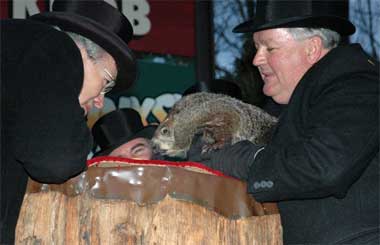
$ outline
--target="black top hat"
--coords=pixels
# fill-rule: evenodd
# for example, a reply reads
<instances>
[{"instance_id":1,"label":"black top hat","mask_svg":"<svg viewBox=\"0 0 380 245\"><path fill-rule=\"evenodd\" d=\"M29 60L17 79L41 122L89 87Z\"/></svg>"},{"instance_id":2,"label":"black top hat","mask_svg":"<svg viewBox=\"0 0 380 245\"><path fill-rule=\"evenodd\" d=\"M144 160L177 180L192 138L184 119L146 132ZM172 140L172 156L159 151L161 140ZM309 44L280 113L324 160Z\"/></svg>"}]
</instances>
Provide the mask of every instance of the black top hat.
<instances>
[{"instance_id":1,"label":"black top hat","mask_svg":"<svg viewBox=\"0 0 380 245\"><path fill-rule=\"evenodd\" d=\"M183 96L194 93L199 92L207 92L218 93L228 95L237 99L241 100L242 98L242 93L240 87L235 83L227 80L221 79L215 79L213 80L207 84L203 82L199 82L188 88L184 91Z\"/></svg>"},{"instance_id":2,"label":"black top hat","mask_svg":"<svg viewBox=\"0 0 380 245\"><path fill-rule=\"evenodd\" d=\"M95 156L107 155L115 149L125 143L131 140L142 137L143 138L151 139L157 127L156 125L143 126L140 115L136 110L129 108L124 108L113 111L103 116L95 122L91 130L95 141L101 149L99 152L95 153Z\"/></svg>"},{"instance_id":3,"label":"black top hat","mask_svg":"<svg viewBox=\"0 0 380 245\"><path fill-rule=\"evenodd\" d=\"M135 58L132 52L126 44L133 38L133 29L129 21L122 13L112 6L102 0L88 0L84 1L72 0L54 0L52 8L52 12L45 12L31 16L31 19L57 26L63 30L79 34L91 40L100 46L110 54L115 59L118 70L117 82L115 88L111 91L116 92L125 90L130 87L135 80L137 75L137 67Z\"/></svg>"},{"instance_id":4,"label":"black top hat","mask_svg":"<svg viewBox=\"0 0 380 245\"><path fill-rule=\"evenodd\" d=\"M325 28L333 30L343 35L352 35L355 31L355 26L348 20L342 17L345 10L344 7L344 1L312 0L282 1L284 0L258 0L256 8L256 16L251 20L240 24L233 29L233 32L237 33L256 32L262 30L285 27L300 27L321 28Z\"/></svg>"}]
</instances>

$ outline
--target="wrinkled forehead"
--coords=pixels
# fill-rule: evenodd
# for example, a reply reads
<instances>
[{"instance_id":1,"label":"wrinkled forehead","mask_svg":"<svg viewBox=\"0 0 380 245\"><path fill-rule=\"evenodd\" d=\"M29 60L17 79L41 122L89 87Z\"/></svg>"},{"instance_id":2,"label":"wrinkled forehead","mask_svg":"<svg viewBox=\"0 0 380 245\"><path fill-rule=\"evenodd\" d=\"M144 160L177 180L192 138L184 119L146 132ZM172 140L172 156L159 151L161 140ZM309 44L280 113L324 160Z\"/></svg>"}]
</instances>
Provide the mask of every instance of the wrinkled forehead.
<instances>
[{"instance_id":1,"label":"wrinkled forehead","mask_svg":"<svg viewBox=\"0 0 380 245\"><path fill-rule=\"evenodd\" d=\"M294 40L293 36L287 31L287 28L275 28L271 29L268 29L256 32L253 33L252 36L254 44L264 44L280 42L286 42L290 40Z\"/></svg>"},{"instance_id":2,"label":"wrinkled forehead","mask_svg":"<svg viewBox=\"0 0 380 245\"><path fill-rule=\"evenodd\" d=\"M124 150L124 151L128 150L132 150L136 147L141 146L148 147L152 147L150 146L150 142L149 140L145 138L140 137L131 140L123 144L116 149L120 150Z\"/></svg>"}]
</instances>

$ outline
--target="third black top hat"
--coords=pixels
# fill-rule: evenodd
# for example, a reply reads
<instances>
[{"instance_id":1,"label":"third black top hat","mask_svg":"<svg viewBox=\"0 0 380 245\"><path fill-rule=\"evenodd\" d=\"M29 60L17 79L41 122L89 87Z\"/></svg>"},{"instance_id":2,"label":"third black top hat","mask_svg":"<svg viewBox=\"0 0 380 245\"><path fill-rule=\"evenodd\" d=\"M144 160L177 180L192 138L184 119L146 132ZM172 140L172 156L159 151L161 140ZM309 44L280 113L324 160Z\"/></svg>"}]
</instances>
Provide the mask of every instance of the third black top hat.
<instances>
[{"instance_id":1,"label":"third black top hat","mask_svg":"<svg viewBox=\"0 0 380 245\"><path fill-rule=\"evenodd\" d=\"M107 155L115 149L125 143L133 139L142 137L143 138L152 139L154 132L157 127L153 125L147 126L144 127L141 121L141 118L139 114L136 110L129 108L123 108L111 112L103 116L95 122L91 130L95 141L101 149L99 152L95 153L96 156L103 155Z\"/></svg>"},{"instance_id":2,"label":"third black top hat","mask_svg":"<svg viewBox=\"0 0 380 245\"><path fill-rule=\"evenodd\" d=\"M343 35L352 35L355 31L355 26L350 21L343 17L345 9L344 6L344 1L312 0L295 0L291 1L277 0L258 0L257 3L255 16L252 20L244 22L235 27L232 31L237 33L254 32L269 29L285 27L300 27L321 28L325 28L333 30Z\"/></svg>"}]
</instances>

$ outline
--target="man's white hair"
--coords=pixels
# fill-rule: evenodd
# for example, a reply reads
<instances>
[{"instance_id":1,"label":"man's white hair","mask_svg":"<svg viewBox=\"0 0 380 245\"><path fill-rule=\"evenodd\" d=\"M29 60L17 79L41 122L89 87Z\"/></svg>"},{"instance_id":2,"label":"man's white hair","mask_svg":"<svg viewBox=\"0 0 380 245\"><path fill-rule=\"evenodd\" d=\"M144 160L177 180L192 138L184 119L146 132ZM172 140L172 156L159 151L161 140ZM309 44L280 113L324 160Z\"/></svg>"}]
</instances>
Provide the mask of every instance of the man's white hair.
<instances>
[{"instance_id":1,"label":"man's white hair","mask_svg":"<svg viewBox=\"0 0 380 245\"><path fill-rule=\"evenodd\" d=\"M96 64L96 61L101 59L106 52L105 50L94 42L87 38L81 35L74 33L70 32L66 32L74 41L76 43L80 46L84 48L86 50L87 54L91 60L93 60Z\"/></svg>"},{"instance_id":2,"label":"man's white hair","mask_svg":"<svg viewBox=\"0 0 380 245\"><path fill-rule=\"evenodd\" d=\"M323 47L327 49L331 49L336 47L339 43L341 39L341 38L340 34L335 31L329 29L323 28L285 28L293 37L294 39L299 41L303 40L316 36L320 37L322 39Z\"/></svg>"}]
</instances>

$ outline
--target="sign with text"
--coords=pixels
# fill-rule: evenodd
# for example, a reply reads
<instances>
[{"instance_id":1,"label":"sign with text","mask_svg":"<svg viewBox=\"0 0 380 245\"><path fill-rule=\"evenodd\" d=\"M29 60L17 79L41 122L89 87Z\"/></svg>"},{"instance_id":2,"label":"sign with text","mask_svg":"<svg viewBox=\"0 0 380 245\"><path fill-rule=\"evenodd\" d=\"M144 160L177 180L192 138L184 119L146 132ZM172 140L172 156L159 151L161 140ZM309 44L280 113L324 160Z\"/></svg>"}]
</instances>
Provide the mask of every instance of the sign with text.
<instances>
[{"instance_id":1,"label":"sign with text","mask_svg":"<svg viewBox=\"0 0 380 245\"><path fill-rule=\"evenodd\" d=\"M169 54L189 57L193 57L195 53L195 0L183 0L179 1L173 0L104 0L123 12L132 23L136 37L129 45L133 50L138 51L161 54ZM25 18L31 15L49 10L53 0L0 0L0 15L1 19L8 18Z\"/></svg>"}]
</instances>

